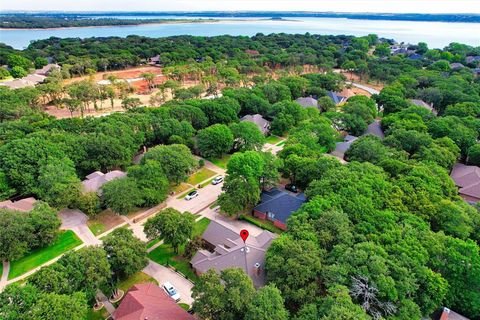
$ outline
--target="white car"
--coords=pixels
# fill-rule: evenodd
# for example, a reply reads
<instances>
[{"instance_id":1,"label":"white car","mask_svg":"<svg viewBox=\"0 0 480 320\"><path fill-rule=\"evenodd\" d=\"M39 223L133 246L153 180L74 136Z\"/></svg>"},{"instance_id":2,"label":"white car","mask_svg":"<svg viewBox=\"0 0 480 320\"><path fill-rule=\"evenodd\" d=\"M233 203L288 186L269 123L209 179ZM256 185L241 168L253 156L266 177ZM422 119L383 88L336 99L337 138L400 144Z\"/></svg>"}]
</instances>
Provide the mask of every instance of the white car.
<instances>
[{"instance_id":1,"label":"white car","mask_svg":"<svg viewBox=\"0 0 480 320\"><path fill-rule=\"evenodd\" d=\"M224 181L224 180L223 176L219 176L217 177L212 180L212 184L215 185L219 184Z\"/></svg>"},{"instance_id":2,"label":"white car","mask_svg":"<svg viewBox=\"0 0 480 320\"><path fill-rule=\"evenodd\" d=\"M168 295L177 302L180 300L180 295L177 291L175 287L169 282L165 282L163 285L163 288Z\"/></svg>"},{"instance_id":3,"label":"white car","mask_svg":"<svg viewBox=\"0 0 480 320\"><path fill-rule=\"evenodd\" d=\"M195 190L194 190L190 192L186 195L185 200L190 200L198 196L199 195L197 191Z\"/></svg>"}]
</instances>

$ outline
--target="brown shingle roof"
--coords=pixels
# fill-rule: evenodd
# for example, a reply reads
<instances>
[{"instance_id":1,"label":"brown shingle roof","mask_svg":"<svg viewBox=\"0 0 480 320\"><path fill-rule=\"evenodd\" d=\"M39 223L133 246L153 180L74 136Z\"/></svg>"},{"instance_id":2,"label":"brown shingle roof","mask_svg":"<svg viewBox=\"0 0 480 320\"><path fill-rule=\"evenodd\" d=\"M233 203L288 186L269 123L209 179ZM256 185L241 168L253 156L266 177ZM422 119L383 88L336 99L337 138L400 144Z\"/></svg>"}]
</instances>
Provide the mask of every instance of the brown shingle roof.
<instances>
[{"instance_id":1,"label":"brown shingle roof","mask_svg":"<svg viewBox=\"0 0 480 320\"><path fill-rule=\"evenodd\" d=\"M112 316L116 320L194 320L195 318L184 310L158 286L152 283L148 283L146 284L136 284L130 289Z\"/></svg>"},{"instance_id":2,"label":"brown shingle roof","mask_svg":"<svg viewBox=\"0 0 480 320\"><path fill-rule=\"evenodd\" d=\"M476 166L469 166L462 164L458 163L454 165L451 173L451 177L459 188L459 192L460 194L478 198L480 199L480 168Z\"/></svg>"}]
</instances>

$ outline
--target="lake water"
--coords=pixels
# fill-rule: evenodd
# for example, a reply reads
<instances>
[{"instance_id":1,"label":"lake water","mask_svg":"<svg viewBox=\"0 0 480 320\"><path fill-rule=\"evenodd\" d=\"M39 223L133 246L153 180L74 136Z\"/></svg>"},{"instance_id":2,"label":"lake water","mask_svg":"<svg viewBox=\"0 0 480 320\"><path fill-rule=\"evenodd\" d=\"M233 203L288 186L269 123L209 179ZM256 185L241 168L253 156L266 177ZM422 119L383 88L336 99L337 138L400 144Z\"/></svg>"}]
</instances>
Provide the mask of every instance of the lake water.
<instances>
[{"instance_id":1,"label":"lake water","mask_svg":"<svg viewBox=\"0 0 480 320\"><path fill-rule=\"evenodd\" d=\"M45 30L41 29L29 30L0 30L0 41L18 49L23 49L33 40L45 39L53 36L62 38L73 37L85 38L90 37L98 37L138 35L150 37L160 37L178 35L214 36L227 34L232 35L245 35L250 36L260 33L268 34L273 33L287 33L292 34L309 32L313 34L332 35L348 35L361 36L373 33L382 37L395 39L399 42L417 43L421 41L426 42L432 48L442 48L452 42L457 42L480 47L480 23L413 22L409 21L365 20L338 18L303 18L292 20L260 20L256 19L244 20L240 19L216 22L169 24L154 24L134 26L123 26L53 29Z\"/></svg>"}]
</instances>

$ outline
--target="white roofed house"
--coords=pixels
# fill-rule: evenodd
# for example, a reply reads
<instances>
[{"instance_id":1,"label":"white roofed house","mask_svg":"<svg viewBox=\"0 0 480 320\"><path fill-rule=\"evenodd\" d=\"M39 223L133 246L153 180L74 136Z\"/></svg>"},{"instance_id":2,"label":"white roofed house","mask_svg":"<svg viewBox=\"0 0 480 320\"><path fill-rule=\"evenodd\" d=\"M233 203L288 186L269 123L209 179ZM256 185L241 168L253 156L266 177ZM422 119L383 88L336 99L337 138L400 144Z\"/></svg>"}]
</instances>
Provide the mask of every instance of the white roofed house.
<instances>
[{"instance_id":1,"label":"white roofed house","mask_svg":"<svg viewBox=\"0 0 480 320\"><path fill-rule=\"evenodd\" d=\"M96 171L86 176L86 179L82 181L83 191L86 192L96 192L100 196L102 193L101 188L104 184L117 178L121 178L126 177L126 173L122 171L115 170L108 172L105 174L99 171Z\"/></svg>"}]
</instances>

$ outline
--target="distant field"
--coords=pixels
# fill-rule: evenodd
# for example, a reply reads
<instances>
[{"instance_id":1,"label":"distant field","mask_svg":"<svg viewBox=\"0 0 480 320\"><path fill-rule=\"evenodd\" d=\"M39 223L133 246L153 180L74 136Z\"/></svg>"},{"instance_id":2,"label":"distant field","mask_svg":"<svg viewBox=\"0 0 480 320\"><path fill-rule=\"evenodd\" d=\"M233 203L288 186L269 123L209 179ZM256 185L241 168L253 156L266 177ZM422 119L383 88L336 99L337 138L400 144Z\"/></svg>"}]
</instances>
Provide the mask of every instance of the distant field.
<instances>
[{"instance_id":1,"label":"distant field","mask_svg":"<svg viewBox=\"0 0 480 320\"><path fill-rule=\"evenodd\" d=\"M61 233L53 244L47 247L35 250L18 260L11 262L10 272L8 278L9 280L17 277L37 267L82 244L82 242L73 231L68 230Z\"/></svg>"}]
</instances>

